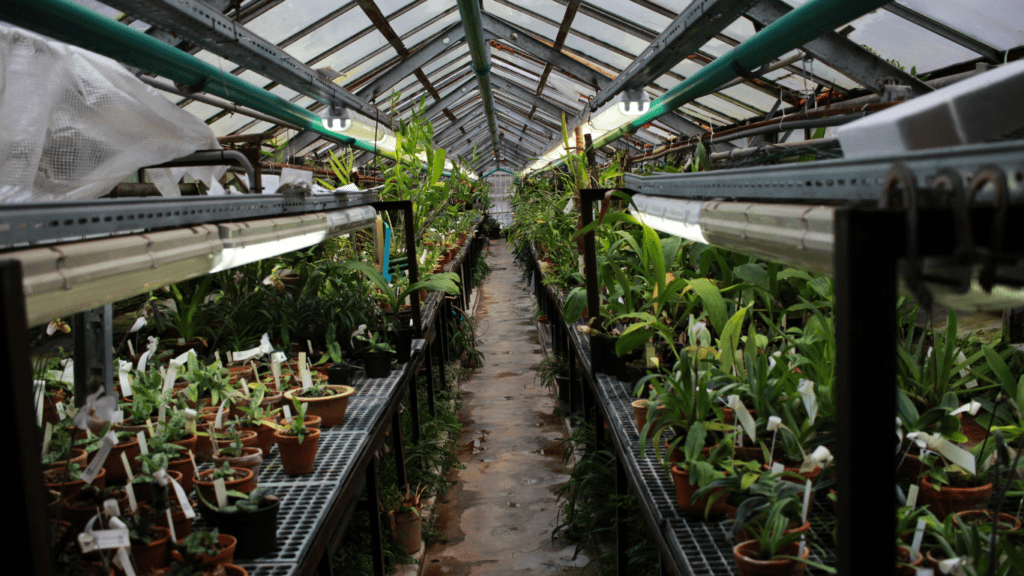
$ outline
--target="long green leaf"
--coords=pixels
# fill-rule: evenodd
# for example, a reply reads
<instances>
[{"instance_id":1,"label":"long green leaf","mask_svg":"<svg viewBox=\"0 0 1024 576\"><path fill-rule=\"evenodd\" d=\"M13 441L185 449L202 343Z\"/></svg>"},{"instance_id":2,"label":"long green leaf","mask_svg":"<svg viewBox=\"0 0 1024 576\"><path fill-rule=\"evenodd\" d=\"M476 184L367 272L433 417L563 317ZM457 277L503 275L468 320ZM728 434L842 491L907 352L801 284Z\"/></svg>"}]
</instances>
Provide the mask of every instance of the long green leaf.
<instances>
[{"instance_id":1,"label":"long green leaf","mask_svg":"<svg viewBox=\"0 0 1024 576\"><path fill-rule=\"evenodd\" d=\"M700 278L690 281L690 285L693 290L701 300L703 308L718 334L722 334L725 328L725 324L727 320L727 314L726 303L718 287L708 279L704 278Z\"/></svg>"}]
</instances>

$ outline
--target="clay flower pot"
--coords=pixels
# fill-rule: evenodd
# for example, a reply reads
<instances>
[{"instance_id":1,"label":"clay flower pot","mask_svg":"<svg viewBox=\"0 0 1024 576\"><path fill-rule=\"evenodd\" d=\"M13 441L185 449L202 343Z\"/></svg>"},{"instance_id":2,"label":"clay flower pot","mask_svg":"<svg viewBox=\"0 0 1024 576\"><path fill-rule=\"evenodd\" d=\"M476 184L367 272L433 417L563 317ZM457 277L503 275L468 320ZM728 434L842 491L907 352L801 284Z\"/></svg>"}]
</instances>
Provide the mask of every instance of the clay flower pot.
<instances>
[{"instance_id":1,"label":"clay flower pot","mask_svg":"<svg viewBox=\"0 0 1024 576\"><path fill-rule=\"evenodd\" d=\"M942 518L954 513L978 508L991 497L993 490L993 484L989 483L979 487L962 487L942 486L941 490L937 490L927 477L923 477L921 481L918 500L920 504L929 506L932 511Z\"/></svg>"},{"instance_id":2,"label":"clay flower pot","mask_svg":"<svg viewBox=\"0 0 1024 576\"><path fill-rule=\"evenodd\" d=\"M638 399L631 403L637 426L638 432L642 432L643 427L646 425L648 412L650 401L645 399Z\"/></svg>"},{"instance_id":3,"label":"clay flower pot","mask_svg":"<svg viewBox=\"0 0 1024 576\"><path fill-rule=\"evenodd\" d=\"M131 547L131 553L135 561L139 574L148 574L154 569L166 567L168 563L167 558L168 544L170 533L167 528L159 527L153 528L159 535L147 544L133 544Z\"/></svg>"},{"instance_id":4,"label":"clay flower pot","mask_svg":"<svg viewBox=\"0 0 1024 576\"><path fill-rule=\"evenodd\" d=\"M304 423L307 429L322 429L322 420L320 416L307 414ZM282 418L279 422L280 425L285 426L290 426L293 419L286 419ZM275 443L278 441L275 435Z\"/></svg>"},{"instance_id":5,"label":"clay flower pot","mask_svg":"<svg viewBox=\"0 0 1024 576\"><path fill-rule=\"evenodd\" d=\"M219 451L214 453L213 458L215 467L219 468L225 463L229 463L232 468L245 468L251 470L254 476L253 481L258 483L259 477L260 467L263 460L263 453L261 449L257 447L243 447L241 456L237 457L228 456Z\"/></svg>"},{"instance_id":6,"label":"clay flower pot","mask_svg":"<svg viewBox=\"0 0 1024 576\"><path fill-rule=\"evenodd\" d=\"M67 460L54 461L53 463L43 465L44 470L49 470L59 468L64 468L67 464L69 459L71 463L77 464L84 468L87 462L87 454L84 449L74 448L69 452L71 457Z\"/></svg>"},{"instance_id":7,"label":"clay flower pot","mask_svg":"<svg viewBox=\"0 0 1024 576\"><path fill-rule=\"evenodd\" d=\"M195 434L190 434L180 440L169 442L172 444L184 447L184 450L178 453L187 457L188 451L195 452L198 440L198 436Z\"/></svg>"},{"instance_id":8,"label":"clay flower pot","mask_svg":"<svg viewBox=\"0 0 1024 576\"><path fill-rule=\"evenodd\" d=\"M190 493L193 487L193 480L195 471L193 467L191 458L186 456L177 460L172 460L168 462L168 471L176 471L182 474L182 478L179 482L186 493Z\"/></svg>"},{"instance_id":9,"label":"clay flower pot","mask_svg":"<svg viewBox=\"0 0 1024 576\"><path fill-rule=\"evenodd\" d=\"M220 552L214 556L202 555L198 557L203 566L215 566L219 565L232 564L237 543L237 539L231 535L222 533L218 533L217 538L220 548ZM173 559L177 562L183 562L185 558L175 549L171 553ZM183 538L178 541L181 545Z\"/></svg>"},{"instance_id":10,"label":"clay flower pot","mask_svg":"<svg viewBox=\"0 0 1024 576\"><path fill-rule=\"evenodd\" d=\"M113 484L122 484L127 478L127 474L120 456L122 453L126 455L132 474L138 474L141 464L135 459L141 452L137 438L131 438L114 446L110 452L104 464L107 471L107 480Z\"/></svg>"},{"instance_id":11,"label":"clay flower pot","mask_svg":"<svg viewBox=\"0 0 1024 576\"><path fill-rule=\"evenodd\" d=\"M177 498L172 496L171 498L172 506L172 521L174 525L175 535L181 538L187 537L192 531L192 524L193 520L187 517L178 503ZM168 527L167 519L165 514L157 516L156 525L164 527ZM189 502L194 510L197 504L194 500L190 498Z\"/></svg>"},{"instance_id":12,"label":"clay flower pot","mask_svg":"<svg viewBox=\"0 0 1024 576\"><path fill-rule=\"evenodd\" d=\"M784 559L762 560L756 558L759 543L755 540L750 540L734 546L733 551L734 560L741 576L802 576L807 565L800 561ZM785 555L795 556L798 549L794 543L782 550ZM805 547L801 559L808 559L810 552L809 547Z\"/></svg>"},{"instance_id":13,"label":"clay flower pot","mask_svg":"<svg viewBox=\"0 0 1024 576\"><path fill-rule=\"evenodd\" d=\"M197 462L208 462L212 460L213 454L217 449L209 436L199 436L195 454ZM246 447L254 447L257 441L257 433L251 431L237 430L242 445ZM226 439L220 438L215 438L218 445L227 443Z\"/></svg>"},{"instance_id":14,"label":"clay flower pot","mask_svg":"<svg viewBox=\"0 0 1024 576\"><path fill-rule=\"evenodd\" d=\"M62 476L63 468L54 468L43 472L44 484L47 490L51 490L60 493L66 497L77 495L85 485L84 481L80 479L72 481L59 481ZM106 472L105 468L101 468L99 473L92 483L96 488L103 489L106 487Z\"/></svg>"},{"instance_id":15,"label":"clay flower pot","mask_svg":"<svg viewBox=\"0 0 1024 576\"><path fill-rule=\"evenodd\" d=\"M785 534L798 533L809 534L811 525L810 526L810 521L806 521L803 525L799 526L792 524L784 532ZM735 540L735 544L740 544L746 541L754 539L750 532L745 528L741 528L737 532Z\"/></svg>"},{"instance_id":16,"label":"clay flower pot","mask_svg":"<svg viewBox=\"0 0 1024 576\"><path fill-rule=\"evenodd\" d=\"M671 470L676 490L678 504L684 514L703 517L708 503L707 498L695 499L692 497L700 487L690 484L690 476L688 472L681 469L677 466L673 465ZM718 499L709 511L710 516L725 514L728 510L725 499Z\"/></svg>"},{"instance_id":17,"label":"clay flower pot","mask_svg":"<svg viewBox=\"0 0 1024 576\"><path fill-rule=\"evenodd\" d=\"M313 473L319 438L321 433L320 429L311 429L304 437L303 441L300 445L298 436L285 434L280 431L275 432L278 444L283 470L285 474L292 476Z\"/></svg>"},{"instance_id":18,"label":"clay flower pot","mask_svg":"<svg viewBox=\"0 0 1024 576\"><path fill-rule=\"evenodd\" d=\"M971 525L986 524L990 526L994 518L994 512L989 510L969 510L956 513L955 521L958 526L961 522ZM1015 531L1022 529L1022 521L1012 514L1001 512L998 516L998 532Z\"/></svg>"},{"instance_id":19,"label":"clay flower pot","mask_svg":"<svg viewBox=\"0 0 1024 576\"><path fill-rule=\"evenodd\" d=\"M251 492L255 487L254 475L251 470L243 468L233 468L235 474L234 478L225 481L226 491L235 490L247 494ZM213 477L215 470L207 470L194 477L193 481L196 488L206 500L212 503L216 503L216 496Z\"/></svg>"},{"instance_id":20,"label":"clay flower pot","mask_svg":"<svg viewBox=\"0 0 1024 576\"><path fill-rule=\"evenodd\" d=\"M306 404L307 414L320 416L322 420L322 428L328 428L339 425L343 422L349 398L355 391L352 386L343 386L327 385L326 388L333 390L333 395L315 398L302 397L298 391L292 390L285 393L285 397L289 400L295 399Z\"/></svg>"},{"instance_id":21,"label":"clay flower pot","mask_svg":"<svg viewBox=\"0 0 1024 576\"><path fill-rule=\"evenodd\" d=\"M415 554L422 548L422 527L421 518L418 512L414 511L407 511L393 513L395 524L397 543L401 546L411 555Z\"/></svg>"},{"instance_id":22,"label":"clay flower pot","mask_svg":"<svg viewBox=\"0 0 1024 576\"><path fill-rule=\"evenodd\" d=\"M917 569L922 566L924 559L924 555L914 552L910 547L902 546L897 547L897 564L895 568L895 574L898 576L913 576L917 574Z\"/></svg>"}]
</instances>

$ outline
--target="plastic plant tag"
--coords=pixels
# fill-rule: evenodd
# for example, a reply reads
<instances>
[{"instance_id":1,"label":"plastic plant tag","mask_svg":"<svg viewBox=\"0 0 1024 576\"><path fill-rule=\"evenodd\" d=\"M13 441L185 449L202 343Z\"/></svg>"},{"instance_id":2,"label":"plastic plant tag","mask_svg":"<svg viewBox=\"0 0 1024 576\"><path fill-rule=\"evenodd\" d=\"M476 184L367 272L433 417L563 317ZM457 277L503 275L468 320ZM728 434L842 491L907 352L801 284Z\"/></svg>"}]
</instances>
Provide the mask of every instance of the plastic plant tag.
<instances>
[{"instance_id":1,"label":"plastic plant tag","mask_svg":"<svg viewBox=\"0 0 1024 576\"><path fill-rule=\"evenodd\" d=\"M266 332L261 336L260 345L260 349L264 355L273 353L273 347L269 340L269 336Z\"/></svg>"},{"instance_id":2,"label":"plastic plant tag","mask_svg":"<svg viewBox=\"0 0 1024 576\"><path fill-rule=\"evenodd\" d=\"M149 454L148 444L146 440L146 435L145 431L140 431L137 435L137 440L138 438L140 452L144 455Z\"/></svg>"},{"instance_id":3,"label":"plastic plant tag","mask_svg":"<svg viewBox=\"0 0 1024 576\"><path fill-rule=\"evenodd\" d=\"M247 380L244 378L239 378L239 385L241 389L243 394L246 398L250 398L249 387Z\"/></svg>"},{"instance_id":4,"label":"plastic plant tag","mask_svg":"<svg viewBox=\"0 0 1024 576\"><path fill-rule=\"evenodd\" d=\"M282 410L284 414L284 419L287 420L291 420L292 416L291 411L289 406L285 404L282 404Z\"/></svg>"},{"instance_id":5,"label":"plastic plant tag","mask_svg":"<svg viewBox=\"0 0 1024 576\"><path fill-rule=\"evenodd\" d=\"M809 417L809 423L813 424L815 420L818 408L818 404L814 390L814 384L812 380L801 379L798 389Z\"/></svg>"},{"instance_id":6,"label":"plastic plant tag","mask_svg":"<svg viewBox=\"0 0 1024 576\"><path fill-rule=\"evenodd\" d=\"M573 198L570 198L567 203L563 211L564 214L568 214L572 213L575 209L574 200Z\"/></svg>"},{"instance_id":7,"label":"plastic plant tag","mask_svg":"<svg viewBox=\"0 0 1024 576\"><path fill-rule=\"evenodd\" d=\"M196 427L197 413L194 409L185 409L184 412L185 424L185 428L186 434L195 434L197 429Z\"/></svg>"},{"instance_id":8,"label":"plastic plant tag","mask_svg":"<svg viewBox=\"0 0 1024 576\"><path fill-rule=\"evenodd\" d=\"M915 484L911 484L908 489L906 501L906 505L912 509L916 507L916 501L918 497L919 491L919 487Z\"/></svg>"},{"instance_id":9,"label":"plastic plant tag","mask_svg":"<svg viewBox=\"0 0 1024 576\"><path fill-rule=\"evenodd\" d=\"M138 318L129 330L129 333L134 333L141 329L142 327L146 326L147 322L146 318L143 316Z\"/></svg>"},{"instance_id":10,"label":"plastic plant tag","mask_svg":"<svg viewBox=\"0 0 1024 576\"><path fill-rule=\"evenodd\" d=\"M306 363L306 354L300 351L298 360L299 366L300 376L302 383L302 388L305 390L311 388L313 385L309 369Z\"/></svg>"},{"instance_id":11,"label":"plastic plant tag","mask_svg":"<svg viewBox=\"0 0 1024 576\"><path fill-rule=\"evenodd\" d=\"M197 356L194 349L190 349L175 358L170 362L176 365L181 366L186 364L190 355Z\"/></svg>"},{"instance_id":12,"label":"plastic plant tag","mask_svg":"<svg viewBox=\"0 0 1024 576\"><path fill-rule=\"evenodd\" d=\"M199 475L199 471L195 458L194 454L192 450L189 450L189 457L193 466L194 472L197 477Z\"/></svg>"},{"instance_id":13,"label":"plastic plant tag","mask_svg":"<svg viewBox=\"0 0 1024 576\"><path fill-rule=\"evenodd\" d=\"M172 478L168 478L184 514L189 519L194 519L196 515L183 488L177 481Z\"/></svg>"},{"instance_id":14,"label":"plastic plant tag","mask_svg":"<svg viewBox=\"0 0 1024 576\"><path fill-rule=\"evenodd\" d=\"M129 533L127 529L122 528L118 529L95 530L88 532L83 532L78 535L78 539L79 545L83 553L93 552L99 550L124 548L130 546Z\"/></svg>"},{"instance_id":15,"label":"plastic plant tag","mask_svg":"<svg viewBox=\"0 0 1024 576\"><path fill-rule=\"evenodd\" d=\"M798 548L797 555L798 558L803 556L806 544L805 536L801 535L800 543Z\"/></svg>"},{"instance_id":16,"label":"plastic plant tag","mask_svg":"<svg viewBox=\"0 0 1024 576\"><path fill-rule=\"evenodd\" d=\"M307 345L309 352L310 356L313 356L314 354L313 348L310 340L308 338L307 341Z\"/></svg>"},{"instance_id":17,"label":"plastic plant tag","mask_svg":"<svg viewBox=\"0 0 1024 576\"><path fill-rule=\"evenodd\" d=\"M215 495L218 506L222 508L227 506L228 504L225 482L223 478L217 478L214 482Z\"/></svg>"},{"instance_id":18,"label":"plastic plant tag","mask_svg":"<svg viewBox=\"0 0 1024 576\"><path fill-rule=\"evenodd\" d=\"M976 400L971 400L970 402L959 407L955 410L951 412L950 411L950 415L955 415L963 413L968 413L973 416L977 415L978 412L982 406L981 403Z\"/></svg>"},{"instance_id":19,"label":"plastic plant tag","mask_svg":"<svg viewBox=\"0 0 1024 576\"><path fill-rule=\"evenodd\" d=\"M252 367L253 371L253 381L255 382L259 382L259 373L256 365L254 361L250 361L250 366Z\"/></svg>"},{"instance_id":20,"label":"plastic plant tag","mask_svg":"<svg viewBox=\"0 0 1024 576\"><path fill-rule=\"evenodd\" d=\"M172 389L177 376L178 364L177 366L173 360L164 375L162 390L162 393L166 393Z\"/></svg>"},{"instance_id":21,"label":"plastic plant tag","mask_svg":"<svg viewBox=\"0 0 1024 576\"><path fill-rule=\"evenodd\" d=\"M783 472L785 468L784 464L780 462L773 462L771 465L771 472L774 474L779 474Z\"/></svg>"},{"instance_id":22,"label":"plastic plant tag","mask_svg":"<svg viewBox=\"0 0 1024 576\"><path fill-rule=\"evenodd\" d=\"M124 414L123 410L119 410L114 412L110 422L113 424L119 424L123 423L124 419Z\"/></svg>"},{"instance_id":23,"label":"plastic plant tag","mask_svg":"<svg viewBox=\"0 0 1024 576\"><path fill-rule=\"evenodd\" d=\"M955 572L952 572L966 563L966 558L955 557L939 561L938 567L941 574L951 574ZM922 574L919 570L918 575Z\"/></svg>"},{"instance_id":24,"label":"plastic plant tag","mask_svg":"<svg viewBox=\"0 0 1024 576\"><path fill-rule=\"evenodd\" d=\"M146 370L147 365L150 354L152 353L148 350L143 352L138 362L137 367L137 371L142 372Z\"/></svg>"},{"instance_id":25,"label":"plastic plant tag","mask_svg":"<svg viewBox=\"0 0 1024 576\"><path fill-rule=\"evenodd\" d=\"M125 489L127 493L128 497L130 510L134 515L138 510L138 505L133 485L129 483L125 485Z\"/></svg>"},{"instance_id":26,"label":"plastic plant tag","mask_svg":"<svg viewBox=\"0 0 1024 576\"><path fill-rule=\"evenodd\" d=\"M37 426L42 424L42 420L45 401L45 381L34 380L35 389L34 393L36 414L36 422Z\"/></svg>"},{"instance_id":27,"label":"plastic plant tag","mask_svg":"<svg viewBox=\"0 0 1024 576\"><path fill-rule=\"evenodd\" d=\"M70 414L67 414L63 404L61 401L55 402L55 408L61 420L62 420L70 416Z\"/></svg>"},{"instance_id":28,"label":"plastic plant tag","mask_svg":"<svg viewBox=\"0 0 1024 576\"><path fill-rule=\"evenodd\" d=\"M280 382L281 372L281 362L276 353L271 356L271 368L272 372L275 382L276 387L279 391L281 388Z\"/></svg>"},{"instance_id":29,"label":"plastic plant tag","mask_svg":"<svg viewBox=\"0 0 1024 576\"><path fill-rule=\"evenodd\" d=\"M119 360L118 379L122 396L126 398L132 396L133 392L130 379L129 372L131 368L131 363Z\"/></svg>"},{"instance_id":30,"label":"plastic plant tag","mask_svg":"<svg viewBox=\"0 0 1024 576\"><path fill-rule=\"evenodd\" d=\"M752 442L756 442L756 424L753 418L745 406L740 399L738 395L730 395L728 399L731 407L737 419Z\"/></svg>"},{"instance_id":31,"label":"plastic plant tag","mask_svg":"<svg viewBox=\"0 0 1024 576\"><path fill-rule=\"evenodd\" d=\"M806 479L805 486L803 497L802 510L802 522L806 524L808 515L810 508L810 501L812 490L812 483L810 479Z\"/></svg>"},{"instance_id":32,"label":"plastic plant tag","mask_svg":"<svg viewBox=\"0 0 1024 576\"><path fill-rule=\"evenodd\" d=\"M767 431L777 431L782 421L780 417L776 416L772 416L768 418Z\"/></svg>"},{"instance_id":33,"label":"plastic plant tag","mask_svg":"<svg viewBox=\"0 0 1024 576\"><path fill-rule=\"evenodd\" d=\"M177 339L176 344L180 346L183 345L187 344L186 343L185 339L181 337L180 337L178 338Z\"/></svg>"},{"instance_id":34,"label":"plastic plant tag","mask_svg":"<svg viewBox=\"0 0 1024 576\"><path fill-rule=\"evenodd\" d=\"M967 359L962 349L958 351L957 357L956 361L958 365L966 365ZM965 388L972 389L978 386L978 382L977 379L972 379L964 384ZM969 369L965 368L958 373L962 377L968 377L970 374Z\"/></svg>"},{"instance_id":35,"label":"plastic plant tag","mask_svg":"<svg viewBox=\"0 0 1024 576\"><path fill-rule=\"evenodd\" d=\"M119 563L126 576L136 576L134 569L128 555L126 548L119 548L114 559L114 563Z\"/></svg>"},{"instance_id":36,"label":"plastic plant tag","mask_svg":"<svg viewBox=\"0 0 1024 576\"><path fill-rule=\"evenodd\" d=\"M134 475L131 469L126 452L120 452L120 458L122 463L129 482L130 484L134 479Z\"/></svg>"},{"instance_id":37,"label":"plastic plant tag","mask_svg":"<svg viewBox=\"0 0 1024 576\"><path fill-rule=\"evenodd\" d=\"M136 355L132 341L128 338L127 343L130 352L130 356L134 357Z\"/></svg>"},{"instance_id":38,"label":"plastic plant tag","mask_svg":"<svg viewBox=\"0 0 1024 576\"><path fill-rule=\"evenodd\" d=\"M233 362L244 362L262 355L264 354L259 346L251 349L243 351L237 351L229 353L230 359Z\"/></svg>"},{"instance_id":39,"label":"plastic plant tag","mask_svg":"<svg viewBox=\"0 0 1024 576\"><path fill-rule=\"evenodd\" d=\"M223 428L223 420L225 412L225 407L228 400L226 398L220 405L216 415L215 420L214 426L217 430Z\"/></svg>"},{"instance_id":40,"label":"plastic plant tag","mask_svg":"<svg viewBox=\"0 0 1024 576\"><path fill-rule=\"evenodd\" d=\"M162 423L166 421L166 404L161 403L158 409L158 421Z\"/></svg>"},{"instance_id":41,"label":"plastic plant tag","mask_svg":"<svg viewBox=\"0 0 1024 576\"><path fill-rule=\"evenodd\" d=\"M83 472L80 477L86 484L92 484L106 460L106 459L113 447L117 443L116 436L111 430L100 440L100 446L94 455L92 460Z\"/></svg>"},{"instance_id":42,"label":"plastic plant tag","mask_svg":"<svg viewBox=\"0 0 1024 576\"><path fill-rule=\"evenodd\" d=\"M926 526L926 522L924 518L920 518L917 523L912 543L912 548L915 553L920 553L922 541L923 539Z\"/></svg>"},{"instance_id":43,"label":"plastic plant tag","mask_svg":"<svg viewBox=\"0 0 1024 576\"><path fill-rule=\"evenodd\" d=\"M52 439L53 427L51 423L47 422L45 426L44 432L44 436L42 446L42 455L45 456L49 450L50 444Z\"/></svg>"},{"instance_id":44,"label":"plastic plant tag","mask_svg":"<svg viewBox=\"0 0 1024 576\"><path fill-rule=\"evenodd\" d=\"M154 436L155 432L153 424L151 419L147 418L145 423L148 433L149 431L150 436Z\"/></svg>"},{"instance_id":45,"label":"plastic plant tag","mask_svg":"<svg viewBox=\"0 0 1024 576\"><path fill-rule=\"evenodd\" d=\"M176 542L178 541L170 508L167 508L165 511L167 522L170 532L171 542Z\"/></svg>"}]
</instances>

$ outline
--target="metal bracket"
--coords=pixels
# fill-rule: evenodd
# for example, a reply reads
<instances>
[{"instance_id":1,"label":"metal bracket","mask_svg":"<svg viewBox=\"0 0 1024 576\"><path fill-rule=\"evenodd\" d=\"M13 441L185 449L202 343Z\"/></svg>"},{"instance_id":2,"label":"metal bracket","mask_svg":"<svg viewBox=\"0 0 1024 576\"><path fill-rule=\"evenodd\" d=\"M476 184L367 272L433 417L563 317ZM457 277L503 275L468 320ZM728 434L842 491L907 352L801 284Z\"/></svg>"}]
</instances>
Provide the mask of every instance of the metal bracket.
<instances>
[{"instance_id":1,"label":"metal bracket","mask_svg":"<svg viewBox=\"0 0 1024 576\"><path fill-rule=\"evenodd\" d=\"M89 391L97 385L102 386L108 395L113 395L113 361L112 304L107 304L102 307L79 313L74 315L74 372L75 406L84 406Z\"/></svg>"},{"instance_id":2,"label":"metal bracket","mask_svg":"<svg viewBox=\"0 0 1024 576\"><path fill-rule=\"evenodd\" d=\"M910 100L913 96L912 88L910 86L897 84L884 84L882 92L880 96L881 102L891 102Z\"/></svg>"}]
</instances>

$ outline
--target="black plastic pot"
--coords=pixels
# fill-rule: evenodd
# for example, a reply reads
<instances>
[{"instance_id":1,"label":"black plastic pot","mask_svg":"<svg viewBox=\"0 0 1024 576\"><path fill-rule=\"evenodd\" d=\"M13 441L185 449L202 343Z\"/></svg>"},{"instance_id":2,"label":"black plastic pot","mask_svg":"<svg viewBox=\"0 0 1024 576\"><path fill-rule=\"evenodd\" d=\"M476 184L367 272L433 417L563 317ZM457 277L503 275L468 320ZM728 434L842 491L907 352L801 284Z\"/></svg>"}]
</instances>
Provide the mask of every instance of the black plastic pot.
<instances>
[{"instance_id":1,"label":"black plastic pot","mask_svg":"<svg viewBox=\"0 0 1024 576\"><path fill-rule=\"evenodd\" d=\"M231 534L237 538L235 553L235 558L249 559L258 558L274 551L277 544L277 518L281 500L275 499L274 503L253 512L245 512L223 513L204 508L202 510L203 515L223 533Z\"/></svg>"},{"instance_id":2,"label":"black plastic pot","mask_svg":"<svg viewBox=\"0 0 1024 576\"><path fill-rule=\"evenodd\" d=\"M327 369L328 380L328 384L333 385L350 385L355 369L349 365L343 364L333 364Z\"/></svg>"},{"instance_id":3,"label":"black plastic pot","mask_svg":"<svg viewBox=\"0 0 1024 576\"><path fill-rule=\"evenodd\" d=\"M593 373L601 373L616 377L618 372L617 364L619 360L615 352L615 348L616 338L605 336L590 336L592 367Z\"/></svg>"},{"instance_id":4,"label":"black plastic pot","mask_svg":"<svg viewBox=\"0 0 1024 576\"><path fill-rule=\"evenodd\" d=\"M410 328L404 328L392 332L392 341L396 351L395 354L397 362L402 363L410 362L411 352L411 346L414 334L414 330Z\"/></svg>"},{"instance_id":5,"label":"black plastic pot","mask_svg":"<svg viewBox=\"0 0 1024 576\"><path fill-rule=\"evenodd\" d=\"M392 368L391 365L392 357L392 353L388 352L366 352L364 356L365 373L367 378L386 378L390 376Z\"/></svg>"}]
</instances>

